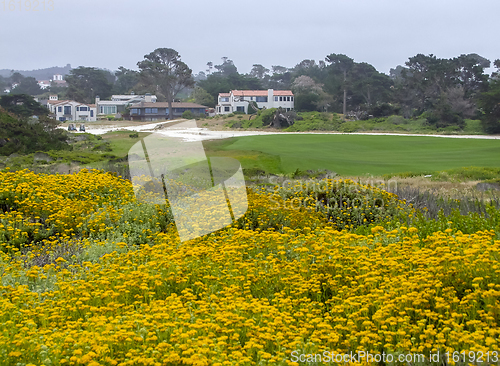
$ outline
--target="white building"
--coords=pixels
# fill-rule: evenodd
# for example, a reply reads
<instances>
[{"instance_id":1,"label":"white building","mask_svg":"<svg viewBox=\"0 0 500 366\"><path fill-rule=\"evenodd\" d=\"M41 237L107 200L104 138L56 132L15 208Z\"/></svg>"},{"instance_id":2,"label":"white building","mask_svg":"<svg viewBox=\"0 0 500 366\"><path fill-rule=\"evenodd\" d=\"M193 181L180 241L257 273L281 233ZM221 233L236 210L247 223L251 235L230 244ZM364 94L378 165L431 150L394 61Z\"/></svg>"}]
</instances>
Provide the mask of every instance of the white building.
<instances>
[{"instance_id":1,"label":"white building","mask_svg":"<svg viewBox=\"0 0 500 366\"><path fill-rule=\"evenodd\" d=\"M277 90L270 89L266 90L233 90L228 93L220 93L218 99L218 103L215 110L217 114L227 114L235 112L254 113L252 109L248 112L248 107L251 102L255 102L259 109L279 108L280 107L287 111L294 109L294 96L291 90Z\"/></svg>"},{"instance_id":2,"label":"white building","mask_svg":"<svg viewBox=\"0 0 500 366\"><path fill-rule=\"evenodd\" d=\"M38 81L38 84L41 89L46 89L50 87L51 85L51 80L40 80L42 81Z\"/></svg>"},{"instance_id":3,"label":"white building","mask_svg":"<svg viewBox=\"0 0 500 366\"><path fill-rule=\"evenodd\" d=\"M108 115L112 115L119 118L121 117L121 115L129 105L143 102L154 103L157 101L156 95L144 94L146 95L136 95L133 94L129 95L112 95L109 101L104 100L100 100L99 96L96 97L95 102L97 109L97 114L103 116Z\"/></svg>"},{"instance_id":4,"label":"white building","mask_svg":"<svg viewBox=\"0 0 500 366\"><path fill-rule=\"evenodd\" d=\"M96 106L92 104L85 104L70 100L63 100L61 101L57 99L57 96L51 95L48 100L46 106L54 116L55 119L62 122L67 121L88 121L86 122L96 121L97 111Z\"/></svg>"}]
</instances>

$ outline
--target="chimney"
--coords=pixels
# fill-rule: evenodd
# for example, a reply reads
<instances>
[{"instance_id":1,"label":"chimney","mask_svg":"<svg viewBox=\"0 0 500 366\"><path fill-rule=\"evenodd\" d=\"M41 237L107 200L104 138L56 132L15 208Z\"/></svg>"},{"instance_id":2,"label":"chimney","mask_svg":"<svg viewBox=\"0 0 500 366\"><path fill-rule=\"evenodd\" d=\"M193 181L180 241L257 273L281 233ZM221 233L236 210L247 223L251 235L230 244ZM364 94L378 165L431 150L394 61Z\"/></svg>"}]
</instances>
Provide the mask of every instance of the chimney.
<instances>
[{"instance_id":1,"label":"chimney","mask_svg":"<svg viewBox=\"0 0 500 366\"><path fill-rule=\"evenodd\" d=\"M100 101L100 97L98 95L95 97L95 101L96 107Z\"/></svg>"},{"instance_id":2,"label":"chimney","mask_svg":"<svg viewBox=\"0 0 500 366\"><path fill-rule=\"evenodd\" d=\"M144 99L145 103L150 103L152 102L152 98L150 93L146 93Z\"/></svg>"}]
</instances>

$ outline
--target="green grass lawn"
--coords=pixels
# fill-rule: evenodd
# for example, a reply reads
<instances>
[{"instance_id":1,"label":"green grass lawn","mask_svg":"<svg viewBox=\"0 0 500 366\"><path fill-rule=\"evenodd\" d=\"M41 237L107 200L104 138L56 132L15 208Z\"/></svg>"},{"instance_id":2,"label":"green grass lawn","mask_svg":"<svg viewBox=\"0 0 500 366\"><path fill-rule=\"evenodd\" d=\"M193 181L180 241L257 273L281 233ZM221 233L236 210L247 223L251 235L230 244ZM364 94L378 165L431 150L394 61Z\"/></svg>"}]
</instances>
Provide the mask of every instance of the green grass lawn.
<instances>
[{"instance_id":1,"label":"green grass lawn","mask_svg":"<svg viewBox=\"0 0 500 366\"><path fill-rule=\"evenodd\" d=\"M102 135L103 140L109 142L114 154L119 157L123 157L127 155L131 147L142 138L149 136L150 132L138 132L138 138L130 138L129 135L136 133L132 131L113 131Z\"/></svg>"},{"instance_id":2,"label":"green grass lawn","mask_svg":"<svg viewBox=\"0 0 500 366\"><path fill-rule=\"evenodd\" d=\"M429 172L470 166L491 167L500 167L500 140L463 139L432 137L343 135L268 135L241 137L218 141L209 141L204 143L207 150L207 155L221 155L230 156L240 160L244 168L258 168L271 173L291 173L297 169L304 170L328 169L342 175L380 175L407 172Z\"/></svg>"}]
</instances>

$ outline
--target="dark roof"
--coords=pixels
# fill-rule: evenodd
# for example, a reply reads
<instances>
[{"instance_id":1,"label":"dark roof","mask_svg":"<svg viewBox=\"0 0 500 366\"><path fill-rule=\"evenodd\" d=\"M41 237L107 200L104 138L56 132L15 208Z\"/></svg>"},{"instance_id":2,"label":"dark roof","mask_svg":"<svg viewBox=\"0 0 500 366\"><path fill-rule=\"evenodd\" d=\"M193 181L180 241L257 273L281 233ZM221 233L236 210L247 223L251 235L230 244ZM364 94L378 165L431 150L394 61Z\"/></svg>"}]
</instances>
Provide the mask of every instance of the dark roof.
<instances>
[{"instance_id":1,"label":"dark roof","mask_svg":"<svg viewBox=\"0 0 500 366\"><path fill-rule=\"evenodd\" d=\"M133 104L132 103L131 108L168 108L168 103L166 102L155 102L157 103L149 102L142 102L140 103ZM172 104L172 108L202 108L207 109L208 107L196 103L186 102L173 102Z\"/></svg>"}]
</instances>

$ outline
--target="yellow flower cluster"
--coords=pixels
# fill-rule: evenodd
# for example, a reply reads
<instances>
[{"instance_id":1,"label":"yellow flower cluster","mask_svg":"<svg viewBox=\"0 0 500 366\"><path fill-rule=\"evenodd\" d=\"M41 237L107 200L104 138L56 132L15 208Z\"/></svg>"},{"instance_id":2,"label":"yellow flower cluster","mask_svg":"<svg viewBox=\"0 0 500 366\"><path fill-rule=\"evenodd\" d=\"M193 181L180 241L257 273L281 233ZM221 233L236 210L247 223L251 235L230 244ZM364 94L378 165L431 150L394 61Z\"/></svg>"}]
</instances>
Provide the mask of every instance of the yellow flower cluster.
<instances>
[{"instance_id":1,"label":"yellow flower cluster","mask_svg":"<svg viewBox=\"0 0 500 366\"><path fill-rule=\"evenodd\" d=\"M110 174L94 170L82 170L78 174L64 175L43 175L24 170L15 172L0 172L0 247L16 250L22 245L42 241L49 238L53 239L57 237L66 238L82 233L82 226L86 223L90 231L97 231L102 229L102 218L98 217L88 221L88 216L101 208L101 214L116 219L120 213L110 207L128 202L134 199L132 188L128 182L117 178Z\"/></svg>"},{"instance_id":2,"label":"yellow flower cluster","mask_svg":"<svg viewBox=\"0 0 500 366\"><path fill-rule=\"evenodd\" d=\"M291 352L314 354L326 351L340 353L361 350L377 353L455 351L493 351L499 349L500 245L493 231L482 231L470 236L455 231L437 232L421 242L414 227L387 230L382 226L373 227L370 235L359 235L321 225L317 213L305 210L273 210L267 196L251 193L249 207L255 217L233 226L181 244L176 231L154 232L153 243L122 253L113 252L103 255L98 261L68 264L62 258L44 267L32 267L25 273L34 282L51 275L56 282L54 290L39 294L24 285L0 286L0 355L3 365L253 365L292 365ZM65 182L78 183L76 178L28 175L34 181L17 193L18 201L28 198L35 201L39 189L55 199L29 212L27 204L15 207L23 219L32 215L57 215L57 220L73 228L76 212L97 212L110 199L130 199L131 185L110 177L106 187L90 182L85 195L71 197ZM291 225L277 229L270 224L273 214L285 216ZM105 174L84 172L79 179L106 178ZM48 182L59 183L60 192L52 193ZM22 263L11 263L12 268L22 269ZM18 258L4 254L4 262ZM1 272L0 279L13 274ZM69 207L81 198L83 203ZM2 180L0 191L5 194Z\"/></svg>"}]
</instances>

